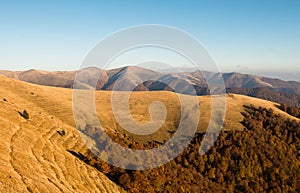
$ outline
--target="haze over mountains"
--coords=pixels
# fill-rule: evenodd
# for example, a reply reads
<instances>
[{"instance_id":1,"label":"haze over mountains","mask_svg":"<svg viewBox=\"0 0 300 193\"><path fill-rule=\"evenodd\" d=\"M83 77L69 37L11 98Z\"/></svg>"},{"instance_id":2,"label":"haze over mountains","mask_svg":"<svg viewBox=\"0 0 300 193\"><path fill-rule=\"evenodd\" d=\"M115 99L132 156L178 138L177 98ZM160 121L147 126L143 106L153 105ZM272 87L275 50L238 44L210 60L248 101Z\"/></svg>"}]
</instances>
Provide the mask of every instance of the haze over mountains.
<instances>
[{"instance_id":1,"label":"haze over mountains","mask_svg":"<svg viewBox=\"0 0 300 193\"><path fill-rule=\"evenodd\" d=\"M93 67L94 68L88 68L77 71L62 71L52 72L36 70L20 71L0 71L0 74L12 78L32 83L41 85L71 88L73 84L76 72L80 77L84 77L84 80L78 80L84 85L88 87L94 87L98 90L110 90L127 91L131 90L136 91L155 91L159 90L174 91L179 93L188 94L206 95L210 94L210 89L208 88L207 81L221 82L224 81L226 92L246 95L273 101L285 103L289 105L295 106L300 104L300 82L292 81L285 81L278 79L239 73L224 73L202 72L198 71L190 72L167 72L169 73L155 71L144 68L133 66L128 66L110 70L104 70ZM191 86L195 87L196 93L191 93Z\"/></svg>"}]
</instances>

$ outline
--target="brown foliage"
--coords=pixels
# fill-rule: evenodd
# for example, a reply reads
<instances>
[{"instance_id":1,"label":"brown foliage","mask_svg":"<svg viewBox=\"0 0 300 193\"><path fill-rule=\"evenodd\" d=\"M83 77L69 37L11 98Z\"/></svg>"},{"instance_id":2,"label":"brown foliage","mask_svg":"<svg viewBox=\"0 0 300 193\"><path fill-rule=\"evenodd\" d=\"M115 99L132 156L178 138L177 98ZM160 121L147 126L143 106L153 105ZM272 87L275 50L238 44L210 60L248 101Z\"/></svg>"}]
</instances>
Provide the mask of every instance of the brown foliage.
<instances>
[{"instance_id":1,"label":"brown foliage","mask_svg":"<svg viewBox=\"0 0 300 193\"><path fill-rule=\"evenodd\" d=\"M300 160L299 156L300 146L300 123L298 122L284 119L270 110L262 108L256 108L252 106L246 106L245 110L243 123L245 127L244 131L222 131L216 142L214 147L206 154L201 156L197 153L204 134L196 134L189 147L182 152L177 158L162 166L150 170L140 171L125 170L111 166L97 158L91 153L85 155L87 158L80 158L104 173L112 180L129 192L273 192L300 192L299 183L300 175L299 170ZM118 138L118 141L128 145L133 143L129 138L115 133L112 137ZM147 145L143 144L147 149L159 145L155 142L149 142Z\"/></svg>"}]
</instances>

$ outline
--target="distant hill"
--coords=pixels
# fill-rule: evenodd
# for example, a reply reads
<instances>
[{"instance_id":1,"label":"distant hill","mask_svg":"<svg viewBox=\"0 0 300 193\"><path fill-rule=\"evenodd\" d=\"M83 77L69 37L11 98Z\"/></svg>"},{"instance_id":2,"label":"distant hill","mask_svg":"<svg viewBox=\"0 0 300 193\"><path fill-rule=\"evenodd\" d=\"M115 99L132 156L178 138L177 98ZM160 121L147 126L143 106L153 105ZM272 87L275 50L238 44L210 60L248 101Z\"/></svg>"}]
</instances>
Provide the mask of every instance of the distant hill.
<instances>
[{"instance_id":1,"label":"distant hill","mask_svg":"<svg viewBox=\"0 0 300 193\"><path fill-rule=\"evenodd\" d=\"M98 90L110 90L127 91L131 90L136 91L156 91L161 90L170 91L174 91L185 94L191 94L191 85L195 88L197 95L207 95L211 93L204 78L205 76L208 81L212 80L217 82L223 80L228 93L232 93L241 94L273 101L281 103L282 102L294 106L300 105L300 83L295 81L285 81L278 79L264 77L246 74L236 73L224 73L202 72L198 71L177 73L179 72L170 73L172 72L165 73L134 66L125 67L109 70L103 70L96 68L88 68L77 71L63 71L51 72L35 70L21 71L16 72L10 71L0 71L0 74L12 78L36 84L59 87L71 88L76 74L80 74L80 77L84 77L84 80L78 80L80 84L85 87L94 87Z\"/></svg>"}]
</instances>

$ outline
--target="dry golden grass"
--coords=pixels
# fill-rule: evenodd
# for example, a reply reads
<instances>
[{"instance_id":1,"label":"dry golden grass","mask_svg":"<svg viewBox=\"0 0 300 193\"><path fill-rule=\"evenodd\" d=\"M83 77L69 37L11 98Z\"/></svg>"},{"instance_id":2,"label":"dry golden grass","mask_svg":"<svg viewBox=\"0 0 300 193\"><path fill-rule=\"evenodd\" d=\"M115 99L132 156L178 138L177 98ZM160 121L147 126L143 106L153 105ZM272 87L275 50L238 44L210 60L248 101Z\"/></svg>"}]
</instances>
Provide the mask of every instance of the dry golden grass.
<instances>
[{"instance_id":1,"label":"dry golden grass","mask_svg":"<svg viewBox=\"0 0 300 193\"><path fill-rule=\"evenodd\" d=\"M132 116L137 122L144 123L150 120L149 106L152 102L161 101L165 106L167 110L167 116L165 122L159 130L151 135L144 136L134 135L127 132L117 124L111 107L111 92L107 91L98 91L96 95L96 104L97 110L101 124L101 126L107 130L118 130L131 136L135 141L146 142L149 140L154 140L161 141L169 139L171 135L170 131L174 131L177 129L180 118L180 101L175 93L165 91L153 92L135 92L131 93L130 102L130 111ZM282 115L284 117L299 120L282 111L276 107L277 103L255 98L244 96L242 95L230 94L226 96L226 109L225 118L223 126L223 130L243 130L244 126L240 123L243 121L243 115L240 113L244 111L244 105L249 105L251 104L257 107L263 107L273 109L275 113ZM200 109L200 115L198 128L197 132L205 132L208 126L211 116L211 103L212 101L211 96L202 96L198 98ZM125 92L117 92L120 98Z\"/></svg>"},{"instance_id":2,"label":"dry golden grass","mask_svg":"<svg viewBox=\"0 0 300 193\"><path fill-rule=\"evenodd\" d=\"M81 141L72 116L72 90L68 89L41 86L30 84L0 76L0 114L1 118L0 125L0 192L104 192L119 192L119 187L108 179L104 174L85 164L66 151L69 150L85 152L86 148L82 141ZM162 140L171 136L169 132L175 130L180 116L180 108L179 101L175 93L167 92L136 92L131 94L130 103L130 110L134 119L140 122L145 122L149 121L150 117L148 110L149 105L154 101L159 100L165 104L168 112L166 121L156 135L148 136L142 139L140 136L132 136L138 140L150 140L154 137L159 138L155 140ZM292 117L276 108L274 103L262 100L239 95L231 95L227 100L227 111L224 129L242 129L243 127L240 123L243 118L241 114L243 110L243 105L251 104L268 108L272 108L275 112L281 114L286 117ZM98 91L96 94L96 104L100 120L103 128L110 130L120 129L113 116L111 108L111 92L107 91ZM210 115L210 97L198 97L201 109L201 111L199 131L204 131L208 123ZM26 120L19 115L17 111L22 111L25 109L29 113L30 119ZM57 131L64 130L67 134L64 136L60 136ZM125 93L119 92L119 98Z\"/></svg>"},{"instance_id":3,"label":"dry golden grass","mask_svg":"<svg viewBox=\"0 0 300 193\"><path fill-rule=\"evenodd\" d=\"M72 149L78 151L85 146L79 139L78 131L73 127L71 104L71 90L46 87L42 87L0 77L0 114L1 118L0 125L0 193L27 192L86 192L119 192L119 187L108 179L104 174L85 164L66 151L68 149ZM22 111L25 109L29 112L30 119L26 120L19 115L17 111ZM66 136L61 136L56 132L59 130L65 130ZM4 97L8 102L2 100Z\"/></svg>"}]
</instances>

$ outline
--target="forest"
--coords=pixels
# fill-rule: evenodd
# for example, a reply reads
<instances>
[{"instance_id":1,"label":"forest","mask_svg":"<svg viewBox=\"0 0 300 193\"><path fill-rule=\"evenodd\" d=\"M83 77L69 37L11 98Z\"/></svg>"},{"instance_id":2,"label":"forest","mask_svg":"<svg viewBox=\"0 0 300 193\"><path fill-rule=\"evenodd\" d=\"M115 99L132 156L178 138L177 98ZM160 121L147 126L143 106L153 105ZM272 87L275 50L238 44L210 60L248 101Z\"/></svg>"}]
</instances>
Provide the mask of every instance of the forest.
<instances>
[{"instance_id":1,"label":"forest","mask_svg":"<svg viewBox=\"0 0 300 193\"><path fill-rule=\"evenodd\" d=\"M281 103L283 104L280 104L279 108L284 111L293 116L297 118L300 118L300 107L298 106L289 106L285 104Z\"/></svg>"},{"instance_id":2,"label":"forest","mask_svg":"<svg viewBox=\"0 0 300 193\"><path fill-rule=\"evenodd\" d=\"M251 106L244 106L245 111L243 113L244 119L242 123L244 126L244 131L222 131L219 136L214 145L209 152L202 156L197 153L204 135L201 133L197 133L188 147L175 159L164 165L153 169L142 171L126 170L109 165L98 158L91 152L84 152L86 153L68 151L86 163L98 169L119 185L126 191L135 193L144 192L180 192L184 193L203 192L290 192L300 192L300 174L299 170L300 162L300 123L293 120L283 118L274 113L272 109L258 108ZM131 141L130 137L121 135L117 132L110 134L113 139L124 146L137 149L146 149L156 147L161 144L152 141L147 144L139 144ZM290 108L284 106L283 108L288 110Z\"/></svg>"}]
</instances>

